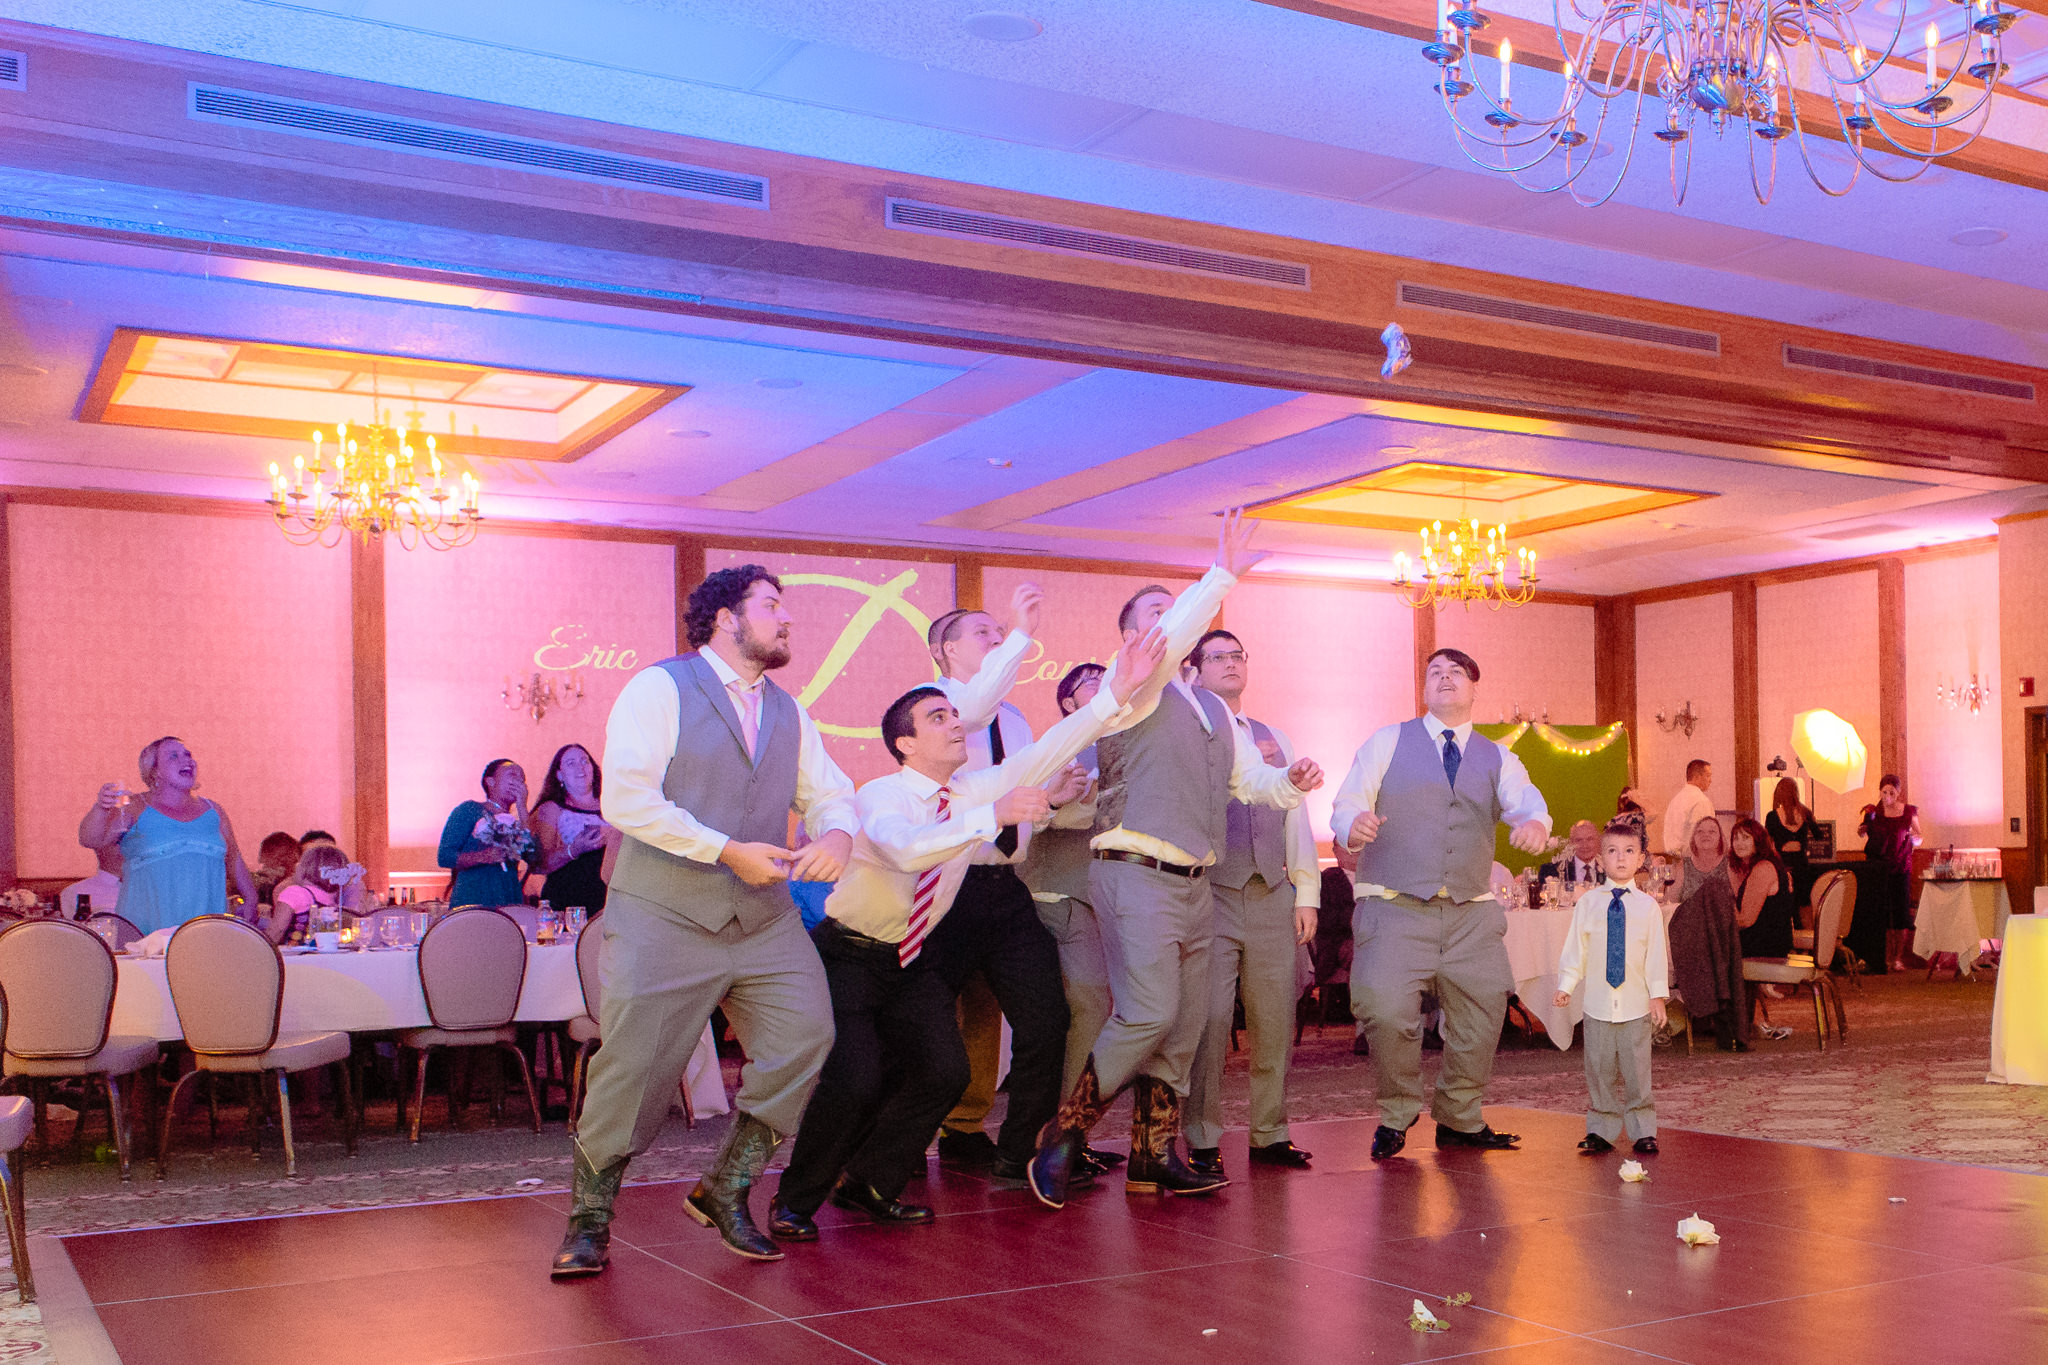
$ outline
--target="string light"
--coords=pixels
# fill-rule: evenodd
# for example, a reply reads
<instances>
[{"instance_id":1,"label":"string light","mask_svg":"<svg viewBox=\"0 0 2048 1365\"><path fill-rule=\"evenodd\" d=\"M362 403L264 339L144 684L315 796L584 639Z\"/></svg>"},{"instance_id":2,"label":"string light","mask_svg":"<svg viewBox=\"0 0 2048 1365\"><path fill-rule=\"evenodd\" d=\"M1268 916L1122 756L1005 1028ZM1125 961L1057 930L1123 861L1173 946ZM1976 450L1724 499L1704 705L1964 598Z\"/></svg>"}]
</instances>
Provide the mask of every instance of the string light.
<instances>
[{"instance_id":1,"label":"string light","mask_svg":"<svg viewBox=\"0 0 2048 1365\"><path fill-rule=\"evenodd\" d=\"M1613 723L1598 735L1584 741L1575 741L1555 727L1541 722L1522 722L1493 740L1504 750L1511 750L1533 728L1537 736L1556 751L1578 757L1585 757L1601 752L1625 734L1626 726L1621 722Z\"/></svg>"}]
</instances>

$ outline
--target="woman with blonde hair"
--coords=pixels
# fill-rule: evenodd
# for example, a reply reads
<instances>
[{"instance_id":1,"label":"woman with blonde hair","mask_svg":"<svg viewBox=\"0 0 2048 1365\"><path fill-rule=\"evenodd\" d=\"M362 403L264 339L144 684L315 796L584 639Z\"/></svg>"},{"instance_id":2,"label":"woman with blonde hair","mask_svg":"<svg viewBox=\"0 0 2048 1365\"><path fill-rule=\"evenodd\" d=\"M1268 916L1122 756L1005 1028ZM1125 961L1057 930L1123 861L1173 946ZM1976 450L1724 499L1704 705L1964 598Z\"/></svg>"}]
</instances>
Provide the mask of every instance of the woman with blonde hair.
<instances>
[{"instance_id":1,"label":"woman with blonde hair","mask_svg":"<svg viewBox=\"0 0 2048 1365\"><path fill-rule=\"evenodd\" d=\"M258 899L254 881L237 845L227 813L215 802L195 795L197 762L183 741L169 735L144 747L137 762L144 790L131 794L119 783L106 783L79 825L79 843L96 852L117 845L124 861L119 911L146 934L204 915L228 912L227 883L232 877L246 914L255 914Z\"/></svg>"},{"instance_id":2,"label":"woman with blonde hair","mask_svg":"<svg viewBox=\"0 0 2048 1365\"><path fill-rule=\"evenodd\" d=\"M311 912L316 908L337 907L355 915L362 909L362 873L339 847L330 843L318 843L305 847L291 876L276 888L271 915L259 924L274 943L295 944L305 942L311 933Z\"/></svg>"}]
</instances>

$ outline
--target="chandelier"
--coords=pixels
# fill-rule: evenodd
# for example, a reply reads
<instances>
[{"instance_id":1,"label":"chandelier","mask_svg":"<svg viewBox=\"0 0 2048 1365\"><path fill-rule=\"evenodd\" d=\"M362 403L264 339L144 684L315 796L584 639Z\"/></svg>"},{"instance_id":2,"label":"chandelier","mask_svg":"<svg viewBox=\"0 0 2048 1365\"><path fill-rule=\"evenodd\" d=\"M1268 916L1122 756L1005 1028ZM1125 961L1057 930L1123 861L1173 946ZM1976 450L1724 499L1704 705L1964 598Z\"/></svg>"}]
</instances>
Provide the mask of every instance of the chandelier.
<instances>
[{"instance_id":1,"label":"chandelier","mask_svg":"<svg viewBox=\"0 0 2048 1365\"><path fill-rule=\"evenodd\" d=\"M1935 690L1937 701L1949 709L1961 709L1965 707L1974 714L1979 713L1990 703L1993 695L1991 682L1988 676L1981 680L1977 674L1972 673L1967 685L1956 679L1945 685L1938 682Z\"/></svg>"},{"instance_id":2,"label":"chandelier","mask_svg":"<svg viewBox=\"0 0 2048 1365\"><path fill-rule=\"evenodd\" d=\"M1522 80L1544 82L1545 96L1514 103L1515 49L1503 38L1491 62L1480 62L1472 37L1491 23L1472 0L1438 0L1437 38L1422 50L1441 70L1438 89L1460 148L1471 161L1538 193L1567 189L1584 206L1606 202L1628 174L1651 96L1663 107L1650 118L1652 136L1666 145L1673 200L1685 201L1695 131L1745 134L1752 190L1766 204L1775 186L1779 143L1790 136L1809 179L1828 196L1845 195L1863 170L1890 182L1912 181L1934 161L1968 147L1984 130L1996 87L2009 68L2001 59L2003 35L2018 16L1992 0L1958 0L1939 6L1955 16L1927 24L1917 53L1901 1L1893 31L1865 45L1854 22L1859 0L1551 0L1557 55L1542 63L1562 79L1524 69ZM1851 161L1846 178L1831 184L1808 144L1808 131L1847 146ZM1580 185L1595 159L1614 153L1612 169ZM1608 145L1601 140L1611 113L1628 124ZM1496 94L1483 89L1484 66L1497 76Z\"/></svg>"},{"instance_id":3,"label":"chandelier","mask_svg":"<svg viewBox=\"0 0 2048 1365\"><path fill-rule=\"evenodd\" d=\"M335 545L351 534L364 541L389 533L407 550L423 544L436 549L452 549L472 541L482 518L477 504L481 481L465 470L450 486L431 436L423 436L416 425L421 414L412 412L413 426L401 431L385 420L367 425L337 424L331 461L320 429L312 432L312 457L295 456L289 475L274 461L269 466L271 496L266 500L280 529L293 544ZM427 469L421 471L415 439L422 439Z\"/></svg>"},{"instance_id":4,"label":"chandelier","mask_svg":"<svg viewBox=\"0 0 2048 1365\"><path fill-rule=\"evenodd\" d=\"M516 682L508 676L501 694L505 706L510 710L526 712L538 724L550 710L573 710L584 699L585 689L580 673L545 677L536 670L528 681Z\"/></svg>"},{"instance_id":5,"label":"chandelier","mask_svg":"<svg viewBox=\"0 0 2048 1365\"><path fill-rule=\"evenodd\" d=\"M1432 605L1439 609L1455 601L1468 607L1477 600L1495 611L1504 606L1519 606L1534 599L1537 553L1525 546L1515 548L1512 557L1516 564L1515 583L1508 581L1509 546L1506 525L1483 528L1475 517L1466 523L1454 522L1448 532L1440 520L1420 529L1421 555L1418 573L1411 574L1411 560L1405 552L1395 553L1393 583L1407 604L1416 609Z\"/></svg>"}]
</instances>

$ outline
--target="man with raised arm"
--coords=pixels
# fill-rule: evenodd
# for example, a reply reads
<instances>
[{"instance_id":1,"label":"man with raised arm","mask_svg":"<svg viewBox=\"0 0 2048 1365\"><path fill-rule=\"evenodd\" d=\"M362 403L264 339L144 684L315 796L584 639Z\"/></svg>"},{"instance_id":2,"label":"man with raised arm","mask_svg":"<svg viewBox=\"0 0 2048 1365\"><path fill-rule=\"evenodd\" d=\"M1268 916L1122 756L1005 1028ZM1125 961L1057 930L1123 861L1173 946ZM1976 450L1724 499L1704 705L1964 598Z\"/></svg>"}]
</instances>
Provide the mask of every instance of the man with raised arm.
<instances>
[{"instance_id":1,"label":"man with raised arm","mask_svg":"<svg viewBox=\"0 0 2048 1365\"><path fill-rule=\"evenodd\" d=\"M1219 698L1178 678L1180 665L1237 579L1264 556L1248 551L1249 528L1237 509L1224 517L1216 564L1177 599L1158 586L1141 589L1121 610L1118 627L1127 640L1157 628L1167 636L1167 654L1131 695L1130 717L1097 741L1099 781L1090 882L1111 969L1113 1011L1078 1079L1042 1136L1028 1172L1033 1193L1050 1208L1063 1207L1073 1175L1084 1169L1085 1138L1121 1089L1133 1087L1133 1144L1126 1175L1127 1193L1207 1194L1228 1182L1190 1170L1177 1146L1190 1065L1207 1016L1214 910L1206 874L1224 846L1230 799L1291 810L1323 780L1319 767L1305 758L1286 768L1271 767ZM1104 679L1104 688L1115 688L1119 660Z\"/></svg>"},{"instance_id":2,"label":"man with raised arm","mask_svg":"<svg viewBox=\"0 0 2048 1365\"><path fill-rule=\"evenodd\" d=\"M1472 718L1479 667L1467 653L1437 649L1424 664L1424 716L1379 729L1361 747L1333 803L1333 835L1358 854L1351 991L1354 1014L1365 1026L1376 1078L1380 1122L1371 1145L1372 1160L1396 1156L1423 1108L1421 996L1434 991L1443 1012L1443 1059L1431 1108L1438 1147L1513 1148L1519 1137L1494 1131L1483 1118L1482 1103L1514 980L1504 945L1504 909L1489 889L1497 823L1508 823L1513 847L1534 855L1546 846L1551 825L1547 805L1519 760L1474 730Z\"/></svg>"},{"instance_id":3,"label":"man with raised arm","mask_svg":"<svg viewBox=\"0 0 2048 1365\"><path fill-rule=\"evenodd\" d=\"M850 866L826 903L826 917L813 934L830 986L837 1038L807 1110L771 1212L770 1232L782 1240L809 1241L817 1237L814 1215L827 1198L881 1223L928 1223L932 1210L900 1201L905 1182L923 1166L925 1148L968 1080L968 1062L953 1011L954 990L932 948L957 905L956 896L977 865L975 855L1003 826L1041 820L1051 809L1043 786L1122 712L1124 702L1164 653L1164 636L1155 631L1124 644L1124 681L994 766L973 766L962 716L938 687L917 687L892 704L882 719L882 737L902 766L898 772L867 783L856 798L861 823ZM1058 1037L1066 1022L1065 1001L1055 998Z\"/></svg>"},{"instance_id":4,"label":"man with raised arm","mask_svg":"<svg viewBox=\"0 0 2048 1365\"><path fill-rule=\"evenodd\" d=\"M836 881L851 852L856 823L853 786L827 754L812 718L766 674L788 663L791 618L782 605L780 582L759 564L713 572L690 593L686 611L687 653L642 670L624 687L607 723L602 814L626 836L613 874L603 923L601 1037L574 1146L572 1211L551 1272L558 1279L598 1274L607 1264L612 1207L629 1160L654 1142L712 1008L722 1005L747 1054L728 1138L686 1201L692 1218L717 1230L730 1251L753 1260L778 1260L783 1252L754 1224L747 1198L783 1135L794 1131L834 1037L825 973L801 925L788 880ZM784 847L790 811L802 817L812 840L800 854Z\"/></svg>"}]
</instances>

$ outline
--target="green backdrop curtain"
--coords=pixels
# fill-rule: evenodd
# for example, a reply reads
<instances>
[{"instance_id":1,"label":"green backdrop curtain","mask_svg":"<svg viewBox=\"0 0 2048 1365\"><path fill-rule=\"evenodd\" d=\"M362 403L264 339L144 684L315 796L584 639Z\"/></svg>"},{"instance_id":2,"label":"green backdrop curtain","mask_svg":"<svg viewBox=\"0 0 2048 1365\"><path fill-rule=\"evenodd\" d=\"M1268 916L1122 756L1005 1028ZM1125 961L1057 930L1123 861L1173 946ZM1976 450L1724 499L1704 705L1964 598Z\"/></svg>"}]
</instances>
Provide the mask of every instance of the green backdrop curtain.
<instances>
[{"instance_id":1,"label":"green backdrop curtain","mask_svg":"<svg viewBox=\"0 0 2048 1365\"><path fill-rule=\"evenodd\" d=\"M1603 826L1614 816L1618 796L1627 787L1630 770L1630 740L1624 726L1554 726L1533 721L1516 724L1475 725L1476 731L1505 746L1523 762L1531 779L1544 796L1552 818L1553 836L1562 836L1581 818ZM1550 860L1548 855L1530 856L1512 848L1508 843L1509 828L1499 826L1495 858L1512 872Z\"/></svg>"}]
</instances>

